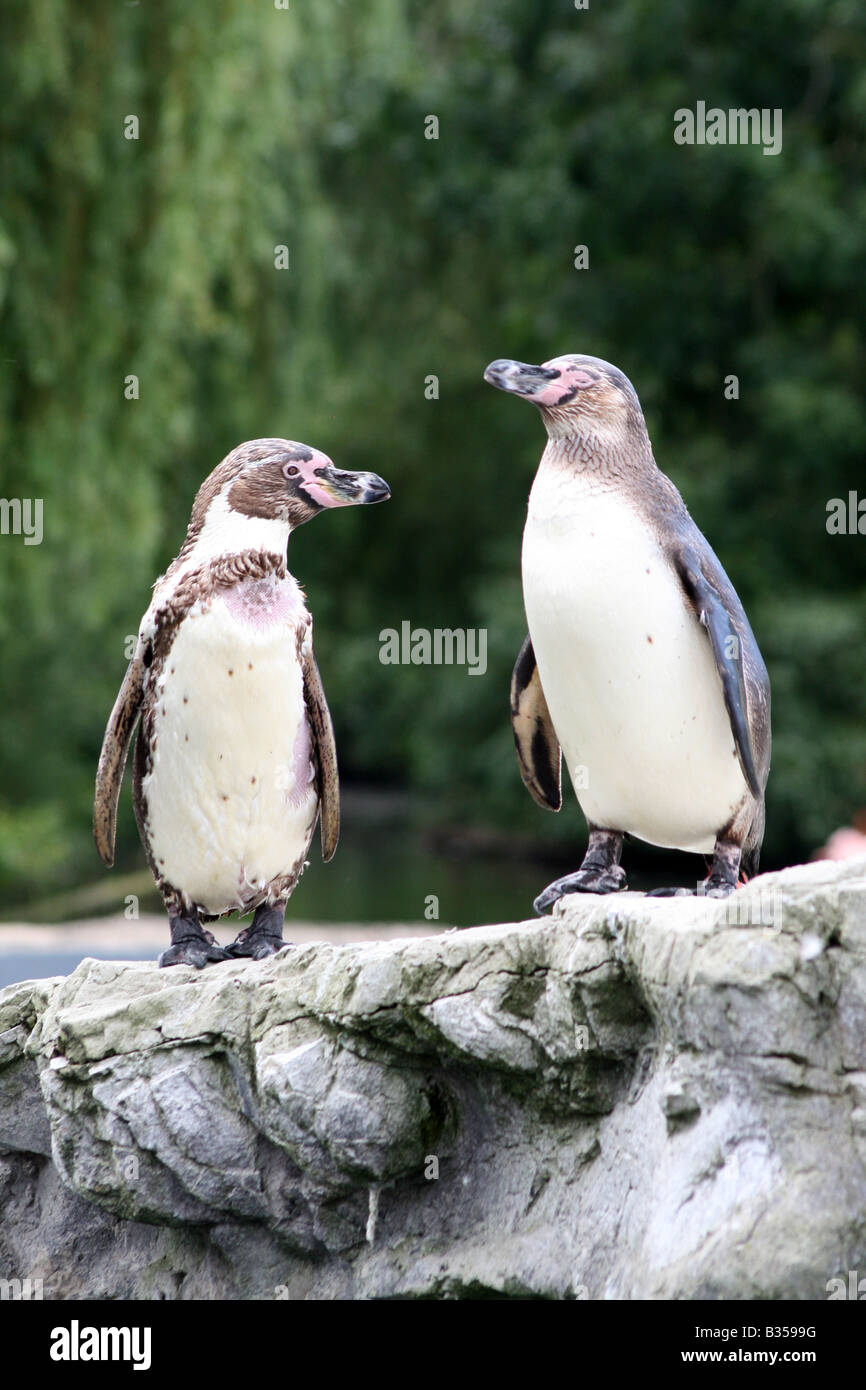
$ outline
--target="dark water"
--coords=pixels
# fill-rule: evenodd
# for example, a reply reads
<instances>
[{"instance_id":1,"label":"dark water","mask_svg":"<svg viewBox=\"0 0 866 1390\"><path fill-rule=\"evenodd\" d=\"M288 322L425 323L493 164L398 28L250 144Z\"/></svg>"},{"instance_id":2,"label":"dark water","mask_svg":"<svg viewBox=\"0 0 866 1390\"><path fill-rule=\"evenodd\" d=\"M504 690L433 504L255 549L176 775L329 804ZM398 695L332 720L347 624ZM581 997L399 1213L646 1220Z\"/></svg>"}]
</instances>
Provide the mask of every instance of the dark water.
<instances>
[{"instance_id":1,"label":"dark water","mask_svg":"<svg viewBox=\"0 0 866 1390\"><path fill-rule=\"evenodd\" d=\"M501 921L519 920L532 914L532 900L544 875L544 868L522 859L456 856L436 851L416 835L354 828L346 834L335 859L325 866L315 852L289 906L287 915L320 922L350 921L365 922L398 921L408 923L429 920L462 927Z\"/></svg>"}]
</instances>

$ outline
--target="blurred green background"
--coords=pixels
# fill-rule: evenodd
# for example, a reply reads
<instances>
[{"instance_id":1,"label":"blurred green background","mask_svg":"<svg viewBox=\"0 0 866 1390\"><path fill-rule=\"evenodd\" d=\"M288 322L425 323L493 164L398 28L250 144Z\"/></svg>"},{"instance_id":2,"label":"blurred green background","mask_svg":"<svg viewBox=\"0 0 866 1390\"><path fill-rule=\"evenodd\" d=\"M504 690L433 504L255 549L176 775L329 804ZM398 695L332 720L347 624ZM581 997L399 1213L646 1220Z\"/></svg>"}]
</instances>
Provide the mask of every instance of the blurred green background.
<instances>
[{"instance_id":1,"label":"blurred green background","mask_svg":"<svg viewBox=\"0 0 866 1390\"><path fill-rule=\"evenodd\" d=\"M318 445L342 467L376 469L392 484L388 506L320 518L293 537L288 562L307 590L345 781L400 794L400 822L421 821L431 846L553 847L572 865L582 850L583 822L572 798L558 818L537 811L518 778L508 719L509 672L524 633L518 559L527 493L544 438L537 413L483 385L482 368L498 355L537 361L574 350L609 358L631 377L643 402L659 463L675 481L739 590L772 674L775 730L764 866L798 861L866 804L866 538L826 533L826 501L866 487L866 379L863 326L866 267L866 12L857 0L734 0L718 9L701 0L634 0L577 11L571 0L321 0L280 10L269 0L213 0L206 4L2 0L2 205L0 209L0 494L44 499L43 544L1 536L0 897L15 908L101 877L90 837L91 786L103 730L151 584L180 547L193 495L204 476L241 439L279 434ZM378 632L407 618L417 627L487 627L489 671L380 665ZM784 148L675 146L673 111L696 104L783 108ZM119 869L143 864L127 793L119 826ZM368 852L387 876L387 828ZM274 246L289 246L290 269L274 269ZM575 245L589 247L589 270L574 269ZM139 116L139 140L123 137L127 115ZM727 375L739 376L739 400L724 399ZM140 399L124 399L127 375L139 377ZM425 139L427 116L439 117L439 139ZM439 377L439 399L424 398L429 375Z\"/></svg>"}]
</instances>

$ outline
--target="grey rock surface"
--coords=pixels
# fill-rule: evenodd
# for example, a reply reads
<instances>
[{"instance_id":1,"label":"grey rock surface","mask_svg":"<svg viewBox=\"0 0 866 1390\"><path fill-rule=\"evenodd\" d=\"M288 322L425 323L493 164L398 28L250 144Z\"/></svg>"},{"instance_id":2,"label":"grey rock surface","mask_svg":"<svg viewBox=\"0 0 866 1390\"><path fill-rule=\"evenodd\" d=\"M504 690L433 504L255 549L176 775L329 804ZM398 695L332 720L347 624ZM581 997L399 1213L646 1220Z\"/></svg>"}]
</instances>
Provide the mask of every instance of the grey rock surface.
<instances>
[{"instance_id":1,"label":"grey rock surface","mask_svg":"<svg viewBox=\"0 0 866 1390\"><path fill-rule=\"evenodd\" d=\"M264 962L226 962L204 970L86 960L67 978L26 982L0 991L0 1279L42 1279L45 1298L283 1298L826 1299L829 1280L866 1267L866 860L804 866L758 879L730 899L571 898L553 918L358 945L304 944Z\"/></svg>"}]
</instances>

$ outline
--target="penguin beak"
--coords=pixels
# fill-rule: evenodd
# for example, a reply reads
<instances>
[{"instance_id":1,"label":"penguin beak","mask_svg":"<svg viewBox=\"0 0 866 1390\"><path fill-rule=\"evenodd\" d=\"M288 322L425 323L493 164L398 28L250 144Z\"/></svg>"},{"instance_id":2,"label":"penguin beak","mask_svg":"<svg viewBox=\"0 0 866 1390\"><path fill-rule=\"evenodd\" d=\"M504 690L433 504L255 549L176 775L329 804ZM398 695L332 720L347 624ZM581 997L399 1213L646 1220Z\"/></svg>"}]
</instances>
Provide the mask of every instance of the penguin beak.
<instances>
[{"instance_id":1,"label":"penguin beak","mask_svg":"<svg viewBox=\"0 0 866 1390\"><path fill-rule=\"evenodd\" d=\"M316 481L305 486L305 490L321 505L330 507L376 503L390 498L390 487L380 476L371 472L352 472L337 469L332 465L314 469Z\"/></svg>"},{"instance_id":2,"label":"penguin beak","mask_svg":"<svg viewBox=\"0 0 866 1390\"><path fill-rule=\"evenodd\" d=\"M560 377L561 373L557 368L531 365L509 359L497 359L489 364L483 373L485 381L503 391L523 397L530 400L548 386L550 382Z\"/></svg>"},{"instance_id":3,"label":"penguin beak","mask_svg":"<svg viewBox=\"0 0 866 1390\"><path fill-rule=\"evenodd\" d=\"M377 474L369 472L355 474L358 485L362 488L362 494L358 500L362 504L371 504L391 499L390 486Z\"/></svg>"}]
</instances>

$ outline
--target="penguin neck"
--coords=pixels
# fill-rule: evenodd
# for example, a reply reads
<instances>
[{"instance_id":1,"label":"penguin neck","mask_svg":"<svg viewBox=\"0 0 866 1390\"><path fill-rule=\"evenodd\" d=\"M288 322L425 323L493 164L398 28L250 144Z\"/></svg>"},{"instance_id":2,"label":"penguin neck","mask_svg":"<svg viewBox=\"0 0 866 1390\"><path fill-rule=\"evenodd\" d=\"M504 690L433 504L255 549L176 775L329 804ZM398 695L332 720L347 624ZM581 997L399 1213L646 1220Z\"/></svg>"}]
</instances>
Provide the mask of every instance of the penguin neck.
<instances>
[{"instance_id":1,"label":"penguin neck","mask_svg":"<svg viewBox=\"0 0 866 1390\"><path fill-rule=\"evenodd\" d=\"M596 475L599 479L632 480L658 472L648 434L642 421L640 429L631 428L627 430L599 421L578 424L572 419L560 419L552 412L542 412L549 439L541 461L549 468Z\"/></svg>"},{"instance_id":2,"label":"penguin neck","mask_svg":"<svg viewBox=\"0 0 866 1390\"><path fill-rule=\"evenodd\" d=\"M212 500L201 523L191 521L184 544L159 584L170 584L172 589L189 573L206 567L218 560L251 553L273 556L276 566L283 565L292 528L287 520L255 516L236 510L228 505L226 489Z\"/></svg>"}]
</instances>

